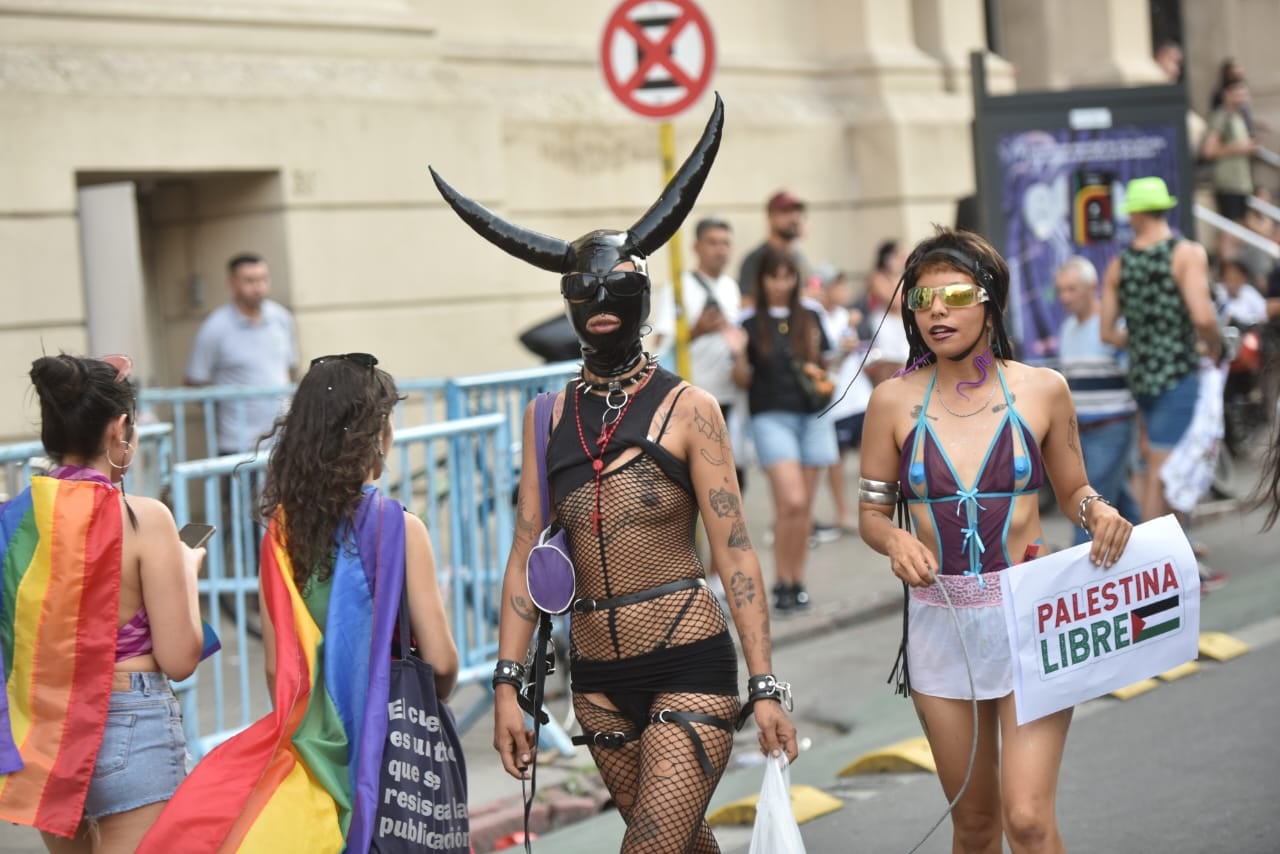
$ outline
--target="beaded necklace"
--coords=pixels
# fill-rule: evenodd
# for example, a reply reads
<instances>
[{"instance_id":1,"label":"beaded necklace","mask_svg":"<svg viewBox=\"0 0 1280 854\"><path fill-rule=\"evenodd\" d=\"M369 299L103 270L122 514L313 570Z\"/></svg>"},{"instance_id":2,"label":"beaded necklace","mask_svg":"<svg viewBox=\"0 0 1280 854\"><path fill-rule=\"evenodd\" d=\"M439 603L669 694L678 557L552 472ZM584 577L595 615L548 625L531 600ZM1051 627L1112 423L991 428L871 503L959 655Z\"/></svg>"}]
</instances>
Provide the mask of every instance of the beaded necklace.
<instances>
[{"instance_id":1,"label":"beaded necklace","mask_svg":"<svg viewBox=\"0 0 1280 854\"><path fill-rule=\"evenodd\" d=\"M651 366L640 374L643 378L637 383L632 394L623 393L623 400L616 408L610 401L615 390L611 390L606 400L606 415L610 412L616 412L616 416L611 420L605 418L599 437L596 441L599 451L598 456L593 454L586 439L582 424L581 411L581 399L587 392L589 385L579 385L574 396L574 412L577 431L584 454L591 460L595 484L594 507L591 515L596 535L600 534L603 517L601 505L601 482L604 465L603 458L610 442L617 431L635 396L644 386L653 374L653 363Z\"/></svg>"}]
</instances>

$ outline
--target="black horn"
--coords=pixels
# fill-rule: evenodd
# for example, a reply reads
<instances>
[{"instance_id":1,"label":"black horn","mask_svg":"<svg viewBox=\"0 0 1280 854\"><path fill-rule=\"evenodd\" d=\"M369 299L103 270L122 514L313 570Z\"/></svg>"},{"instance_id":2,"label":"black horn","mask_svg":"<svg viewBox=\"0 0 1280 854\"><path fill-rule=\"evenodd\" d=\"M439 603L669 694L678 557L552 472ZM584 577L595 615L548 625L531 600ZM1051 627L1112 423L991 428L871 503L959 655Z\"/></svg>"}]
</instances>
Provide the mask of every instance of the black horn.
<instances>
[{"instance_id":1,"label":"black horn","mask_svg":"<svg viewBox=\"0 0 1280 854\"><path fill-rule=\"evenodd\" d=\"M462 220L481 236L507 253L542 269L556 273L565 273L571 259L571 250L568 242L513 224L476 202L460 194L445 181L434 169L429 166L430 173L440 193Z\"/></svg>"},{"instance_id":2,"label":"black horn","mask_svg":"<svg viewBox=\"0 0 1280 854\"><path fill-rule=\"evenodd\" d=\"M651 255L664 245L677 231L692 208L706 180L719 148L723 126L723 102L716 92L714 108L698 144L664 189L660 197L630 229L633 243L645 256Z\"/></svg>"}]
</instances>

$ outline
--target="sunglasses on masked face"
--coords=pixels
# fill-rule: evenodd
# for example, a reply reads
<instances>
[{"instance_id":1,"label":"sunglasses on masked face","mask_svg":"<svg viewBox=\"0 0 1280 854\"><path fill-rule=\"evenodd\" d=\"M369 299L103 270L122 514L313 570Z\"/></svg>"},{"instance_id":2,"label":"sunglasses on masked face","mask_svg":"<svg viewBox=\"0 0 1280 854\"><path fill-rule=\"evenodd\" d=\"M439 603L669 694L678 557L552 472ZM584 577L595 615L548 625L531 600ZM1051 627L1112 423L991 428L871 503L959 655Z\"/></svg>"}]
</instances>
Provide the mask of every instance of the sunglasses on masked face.
<instances>
[{"instance_id":1,"label":"sunglasses on masked face","mask_svg":"<svg viewBox=\"0 0 1280 854\"><path fill-rule=\"evenodd\" d=\"M625 298L638 296L649 287L649 280L646 274L635 271L614 271L606 274L582 273L574 273L563 276L561 280L561 292L564 299L572 301L594 300L602 286L612 296Z\"/></svg>"},{"instance_id":2,"label":"sunglasses on masked face","mask_svg":"<svg viewBox=\"0 0 1280 854\"><path fill-rule=\"evenodd\" d=\"M968 283L952 283L935 287L914 286L906 292L904 303L906 308L913 311L925 310L931 308L935 298L940 298L947 308L964 308L987 302L990 297L986 290L974 284Z\"/></svg>"},{"instance_id":3,"label":"sunglasses on masked face","mask_svg":"<svg viewBox=\"0 0 1280 854\"><path fill-rule=\"evenodd\" d=\"M323 363L333 361L347 361L372 371L378 363L378 359L371 354L365 353L348 353L344 354L336 354L317 357L311 360L310 365L314 367Z\"/></svg>"}]
</instances>

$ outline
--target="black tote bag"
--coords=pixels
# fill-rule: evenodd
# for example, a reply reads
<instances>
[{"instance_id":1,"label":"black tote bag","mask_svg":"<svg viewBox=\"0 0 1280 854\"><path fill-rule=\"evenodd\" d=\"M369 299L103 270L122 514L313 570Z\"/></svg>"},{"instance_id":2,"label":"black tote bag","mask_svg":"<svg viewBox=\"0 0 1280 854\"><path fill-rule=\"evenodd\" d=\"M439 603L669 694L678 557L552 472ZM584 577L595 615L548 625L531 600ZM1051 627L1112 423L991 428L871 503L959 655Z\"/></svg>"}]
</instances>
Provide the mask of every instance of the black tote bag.
<instances>
[{"instance_id":1,"label":"black tote bag","mask_svg":"<svg viewBox=\"0 0 1280 854\"><path fill-rule=\"evenodd\" d=\"M461 744L451 709L436 696L433 668L411 649L407 597L402 591L399 618L400 658L391 661L388 700L388 725L379 780L379 796L370 851L385 854L440 852L447 854L468 854L470 849L466 770Z\"/></svg>"}]
</instances>

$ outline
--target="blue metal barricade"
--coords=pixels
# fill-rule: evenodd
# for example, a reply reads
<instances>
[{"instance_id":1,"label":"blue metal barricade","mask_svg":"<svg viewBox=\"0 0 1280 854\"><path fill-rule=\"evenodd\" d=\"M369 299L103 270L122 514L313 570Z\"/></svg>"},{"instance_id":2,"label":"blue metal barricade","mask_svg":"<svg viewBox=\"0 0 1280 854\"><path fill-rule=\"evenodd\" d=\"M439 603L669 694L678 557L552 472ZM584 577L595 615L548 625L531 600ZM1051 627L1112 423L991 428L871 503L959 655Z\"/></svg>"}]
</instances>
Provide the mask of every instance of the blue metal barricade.
<instances>
[{"instance_id":1,"label":"blue metal barricade","mask_svg":"<svg viewBox=\"0 0 1280 854\"><path fill-rule=\"evenodd\" d=\"M140 424L137 430L138 452L135 463L130 469L128 490L152 497L161 497L170 481L170 474L173 461L173 425L165 423ZM46 457L42 443L36 440L0 446L0 502L17 494L27 485L32 474L40 474L53 466Z\"/></svg>"},{"instance_id":2,"label":"blue metal barricade","mask_svg":"<svg viewBox=\"0 0 1280 854\"><path fill-rule=\"evenodd\" d=\"M504 460L510 443L506 420L499 413L398 430L382 488L426 521L432 537L441 589L451 616L451 626L460 657L460 683L488 680L496 660L502 579L513 528L510 471ZM202 494L209 522L220 529L210 542L206 572L199 585L205 617L224 634L224 652L204 663L193 677L175 686L181 698L190 751L198 757L260 716L268 709L265 684L255 673L262 669L249 658L260 654L250 641L252 606L257 594L257 547L262 531L253 508L266 460L246 454L176 464L173 471L175 516L180 525L192 520L190 493ZM487 699L459 717L470 721L489 704ZM201 709L212 706L212 721L201 720Z\"/></svg>"},{"instance_id":3,"label":"blue metal barricade","mask_svg":"<svg viewBox=\"0 0 1280 854\"><path fill-rule=\"evenodd\" d=\"M283 410L295 389L294 385L265 387L219 386L172 388L142 388L139 394L139 405L158 419L174 424L174 457L177 462L216 457L221 449L217 447L217 414L220 407L229 407L243 429L248 402L265 399L279 399ZM446 417L446 388L449 381L439 378L416 378L397 381L398 391L407 398L396 410L396 427L439 422Z\"/></svg>"}]
</instances>

